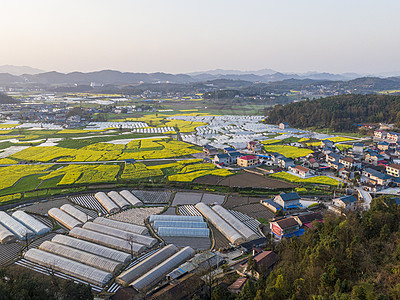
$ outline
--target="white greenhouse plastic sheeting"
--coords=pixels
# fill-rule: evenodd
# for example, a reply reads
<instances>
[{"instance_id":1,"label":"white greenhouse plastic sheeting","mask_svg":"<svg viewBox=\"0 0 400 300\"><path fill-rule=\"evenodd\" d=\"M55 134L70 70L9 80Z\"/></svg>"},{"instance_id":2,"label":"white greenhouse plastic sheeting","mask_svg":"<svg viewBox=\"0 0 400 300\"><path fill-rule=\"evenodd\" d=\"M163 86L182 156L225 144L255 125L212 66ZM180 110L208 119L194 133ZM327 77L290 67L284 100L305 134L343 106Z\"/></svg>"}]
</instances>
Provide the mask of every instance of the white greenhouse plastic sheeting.
<instances>
[{"instance_id":1,"label":"white greenhouse plastic sheeting","mask_svg":"<svg viewBox=\"0 0 400 300\"><path fill-rule=\"evenodd\" d=\"M158 235L162 237L174 236L193 237L209 237L209 229L207 228L188 228L168 227L161 227L159 228L158 229Z\"/></svg>"},{"instance_id":2,"label":"white greenhouse plastic sheeting","mask_svg":"<svg viewBox=\"0 0 400 300\"><path fill-rule=\"evenodd\" d=\"M111 191L107 193L108 197L112 199L120 208L125 209L132 205L122 197L118 192L114 191Z\"/></svg>"},{"instance_id":3,"label":"white greenhouse plastic sheeting","mask_svg":"<svg viewBox=\"0 0 400 300\"><path fill-rule=\"evenodd\" d=\"M163 262L146 273L136 280L131 284L136 290L140 291L145 290L152 286L156 284L168 273L182 263L191 257L195 252L191 247L186 247L181 250Z\"/></svg>"},{"instance_id":4,"label":"white greenhouse plastic sheeting","mask_svg":"<svg viewBox=\"0 0 400 300\"><path fill-rule=\"evenodd\" d=\"M116 283L117 282L123 285L127 285L131 283L138 278L174 254L178 252L179 249L174 245L170 244L147 258L141 262L129 269L120 274L116 279Z\"/></svg>"},{"instance_id":5,"label":"white greenhouse plastic sheeting","mask_svg":"<svg viewBox=\"0 0 400 300\"><path fill-rule=\"evenodd\" d=\"M128 190L124 190L118 193L125 198L132 206L142 206L143 204L140 200L129 191Z\"/></svg>"},{"instance_id":6,"label":"white greenhouse plastic sheeting","mask_svg":"<svg viewBox=\"0 0 400 300\"><path fill-rule=\"evenodd\" d=\"M92 242L101 244L105 246L126 252L131 253L131 250L135 256L136 255L144 251L146 248L144 245L136 243L130 243L126 240L110 236L105 233L104 234L89 230L80 228L73 228L69 233L69 235Z\"/></svg>"},{"instance_id":7,"label":"white greenhouse plastic sheeting","mask_svg":"<svg viewBox=\"0 0 400 300\"><path fill-rule=\"evenodd\" d=\"M2 243L2 244L15 242L17 238L16 237L13 233L4 226L0 224L0 243Z\"/></svg>"},{"instance_id":8,"label":"white greenhouse plastic sheeting","mask_svg":"<svg viewBox=\"0 0 400 300\"><path fill-rule=\"evenodd\" d=\"M202 216L193 216L175 215L151 215L149 219L150 222L159 221L178 221L197 222L202 222L204 221Z\"/></svg>"},{"instance_id":9,"label":"white greenhouse plastic sheeting","mask_svg":"<svg viewBox=\"0 0 400 300\"><path fill-rule=\"evenodd\" d=\"M118 271L122 268L122 263L118 262L102 257L80 250L76 249L50 241L44 241L39 247L39 249L48 252L52 253L56 255L62 256L72 260L80 262L86 265L88 265L107 272L114 273Z\"/></svg>"},{"instance_id":10,"label":"white greenhouse plastic sheeting","mask_svg":"<svg viewBox=\"0 0 400 300\"><path fill-rule=\"evenodd\" d=\"M15 235L15 236L21 240L25 240L27 236L29 238L35 234L28 228L6 213L7 212L0 211L0 223Z\"/></svg>"},{"instance_id":11,"label":"white greenhouse plastic sheeting","mask_svg":"<svg viewBox=\"0 0 400 300\"><path fill-rule=\"evenodd\" d=\"M85 224L82 228L94 231L101 233L106 233L111 236L112 236L126 240L129 239L130 241L145 245L146 247L150 248L157 244L157 240L154 238L147 236L137 234L104 225L90 222Z\"/></svg>"},{"instance_id":12,"label":"white greenhouse plastic sheeting","mask_svg":"<svg viewBox=\"0 0 400 300\"><path fill-rule=\"evenodd\" d=\"M123 222L110 219L101 217L97 217L93 222L99 224L100 224L118 229L134 233L141 234L146 234L149 232L148 231L146 227L134 224Z\"/></svg>"},{"instance_id":13,"label":"white greenhouse plastic sheeting","mask_svg":"<svg viewBox=\"0 0 400 300\"><path fill-rule=\"evenodd\" d=\"M73 217L69 214L57 208L51 208L48 212L48 214L60 223L69 229L71 229L75 227L79 227L82 226L82 222L81 222Z\"/></svg>"},{"instance_id":14,"label":"white greenhouse plastic sheeting","mask_svg":"<svg viewBox=\"0 0 400 300\"><path fill-rule=\"evenodd\" d=\"M257 234L247 226L244 224L233 215L227 210L220 205L216 205L211 208L215 211L215 212L228 222L232 227L245 237L247 241L253 240L258 238Z\"/></svg>"},{"instance_id":15,"label":"white greenhouse plastic sheeting","mask_svg":"<svg viewBox=\"0 0 400 300\"><path fill-rule=\"evenodd\" d=\"M153 226L156 230L157 229L160 227L166 227L185 228L207 228L207 223L205 222L198 222L178 221L154 221Z\"/></svg>"},{"instance_id":16,"label":"white greenhouse plastic sheeting","mask_svg":"<svg viewBox=\"0 0 400 300\"><path fill-rule=\"evenodd\" d=\"M76 219L83 223L93 219L93 218L82 211L78 209L70 204L65 204L59 208L61 209L61 210L69 214Z\"/></svg>"},{"instance_id":17,"label":"white greenhouse plastic sheeting","mask_svg":"<svg viewBox=\"0 0 400 300\"><path fill-rule=\"evenodd\" d=\"M125 264L132 259L131 255L127 253L100 245L86 241L77 239L69 236L59 234L53 237L52 242L60 244L90 253L119 262Z\"/></svg>"},{"instance_id":18,"label":"white greenhouse plastic sheeting","mask_svg":"<svg viewBox=\"0 0 400 300\"><path fill-rule=\"evenodd\" d=\"M63 257L52 254L42 250L36 249L29 249L25 255L25 259L46 267L51 268L55 270L66 274L83 280L98 286L105 286L107 282L111 280L113 276L112 274L83 264Z\"/></svg>"},{"instance_id":19,"label":"white greenhouse plastic sheeting","mask_svg":"<svg viewBox=\"0 0 400 300\"><path fill-rule=\"evenodd\" d=\"M203 203L199 203L194 206L221 232L231 243L236 244L240 244L246 241L246 239L230 225L222 218L210 208L210 207Z\"/></svg>"},{"instance_id":20,"label":"white greenhouse plastic sheeting","mask_svg":"<svg viewBox=\"0 0 400 300\"><path fill-rule=\"evenodd\" d=\"M119 211L121 209L103 192L97 192L95 195L95 197L104 208L110 213L115 213Z\"/></svg>"},{"instance_id":21,"label":"white greenhouse plastic sheeting","mask_svg":"<svg viewBox=\"0 0 400 300\"><path fill-rule=\"evenodd\" d=\"M51 229L47 226L30 215L23 211L18 210L12 214L12 217L27 227L31 230L36 234L38 235L42 235L51 231Z\"/></svg>"}]
</instances>

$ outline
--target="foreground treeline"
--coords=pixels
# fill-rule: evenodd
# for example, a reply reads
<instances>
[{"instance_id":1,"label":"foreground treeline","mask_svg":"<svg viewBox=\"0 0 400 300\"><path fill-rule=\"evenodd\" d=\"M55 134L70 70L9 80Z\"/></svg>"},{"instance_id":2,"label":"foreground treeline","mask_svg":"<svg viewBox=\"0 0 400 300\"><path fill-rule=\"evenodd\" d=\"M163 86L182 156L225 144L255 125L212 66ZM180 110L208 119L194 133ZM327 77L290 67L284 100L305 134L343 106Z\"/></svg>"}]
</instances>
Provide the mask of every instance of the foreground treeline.
<instances>
[{"instance_id":1,"label":"foreground treeline","mask_svg":"<svg viewBox=\"0 0 400 300\"><path fill-rule=\"evenodd\" d=\"M374 95L341 95L320 99L303 101L282 106L280 105L276 106L270 111L265 112L268 117L266 123L276 124L282 122L289 122L291 127L302 128L312 127L323 128L329 128L337 131L352 130L356 130L356 124L363 123L374 123L379 122L394 123L400 128L400 96Z\"/></svg>"},{"instance_id":2,"label":"foreground treeline","mask_svg":"<svg viewBox=\"0 0 400 300\"><path fill-rule=\"evenodd\" d=\"M46 300L56 299L65 300L91 300L94 298L90 286L82 284L76 284L71 281L62 280L52 275L48 276L44 276L26 269L18 267L19 268L3 269L0 270L0 300L29 300L27 299Z\"/></svg>"},{"instance_id":3,"label":"foreground treeline","mask_svg":"<svg viewBox=\"0 0 400 300\"><path fill-rule=\"evenodd\" d=\"M279 254L281 260L273 272L256 282L247 282L237 299L243 300L253 299L257 300L266 299L336 299L400 299L400 208L390 199L383 196L374 200L370 210L362 214L349 214L347 218L331 216L326 218L324 223L316 223L314 228L301 237L282 241L273 250ZM221 288L217 288L214 292L214 299L236 299Z\"/></svg>"}]
</instances>

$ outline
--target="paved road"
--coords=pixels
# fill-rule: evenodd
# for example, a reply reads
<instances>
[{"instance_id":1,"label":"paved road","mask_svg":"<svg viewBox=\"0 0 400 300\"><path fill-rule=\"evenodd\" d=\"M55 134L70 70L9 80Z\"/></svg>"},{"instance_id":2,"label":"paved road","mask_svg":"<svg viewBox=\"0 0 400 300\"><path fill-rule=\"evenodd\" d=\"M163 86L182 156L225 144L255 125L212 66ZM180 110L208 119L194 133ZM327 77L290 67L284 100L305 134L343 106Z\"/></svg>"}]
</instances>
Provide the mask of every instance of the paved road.
<instances>
[{"instance_id":1,"label":"paved road","mask_svg":"<svg viewBox=\"0 0 400 300\"><path fill-rule=\"evenodd\" d=\"M372 201L372 197L370 193L364 190L360 187L358 187L356 188L359 194L360 194L364 201L364 206L367 211L370 207L371 201Z\"/></svg>"}]
</instances>

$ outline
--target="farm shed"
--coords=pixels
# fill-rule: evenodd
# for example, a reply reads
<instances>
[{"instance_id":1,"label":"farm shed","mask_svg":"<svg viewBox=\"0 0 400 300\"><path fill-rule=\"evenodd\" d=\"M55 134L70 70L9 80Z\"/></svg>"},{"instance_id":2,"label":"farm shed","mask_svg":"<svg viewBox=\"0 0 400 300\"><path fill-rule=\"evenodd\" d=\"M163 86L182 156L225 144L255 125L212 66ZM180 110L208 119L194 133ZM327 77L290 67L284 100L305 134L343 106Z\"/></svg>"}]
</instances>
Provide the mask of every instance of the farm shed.
<instances>
[{"instance_id":1,"label":"farm shed","mask_svg":"<svg viewBox=\"0 0 400 300\"><path fill-rule=\"evenodd\" d=\"M140 234L144 234L148 233L148 231L146 227L128 223L109 219L101 217L97 217L93 222L99 224L100 224L118 229L134 233Z\"/></svg>"},{"instance_id":2,"label":"farm shed","mask_svg":"<svg viewBox=\"0 0 400 300\"><path fill-rule=\"evenodd\" d=\"M38 264L66 274L72 276L73 276L98 286L105 286L112 278L112 274L83 264L63 257L52 254L42 250L36 249L29 249L25 255L25 259L34 262Z\"/></svg>"},{"instance_id":3,"label":"farm shed","mask_svg":"<svg viewBox=\"0 0 400 300\"><path fill-rule=\"evenodd\" d=\"M36 234L38 235L42 235L50 231L51 229L47 226L30 215L23 211L18 210L20 211L13 212L12 217L27 227L31 230Z\"/></svg>"},{"instance_id":4,"label":"farm shed","mask_svg":"<svg viewBox=\"0 0 400 300\"><path fill-rule=\"evenodd\" d=\"M0 243L2 244L15 242L16 240L16 236L9 230L4 226L0 224Z\"/></svg>"},{"instance_id":5,"label":"farm shed","mask_svg":"<svg viewBox=\"0 0 400 300\"><path fill-rule=\"evenodd\" d=\"M151 215L149 219L150 222L161 221L179 221L198 222L204 222L203 217L201 216L193 216L175 215Z\"/></svg>"},{"instance_id":6,"label":"farm shed","mask_svg":"<svg viewBox=\"0 0 400 300\"><path fill-rule=\"evenodd\" d=\"M107 193L108 197L112 199L117 205L123 209L125 209L132 205L116 191L111 191Z\"/></svg>"},{"instance_id":7,"label":"farm shed","mask_svg":"<svg viewBox=\"0 0 400 300\"><path fill-rule=\"evenodd\" d=\"M73 228L69 233L69 235L81 239L96 243L119 250L130 253L132 249L133 254L136 255L144 251L146 248L144 245L135 243L129 244L126 240L114 237L108 235L85 229L79 228Z\"/></svg>"},{"instance_id":8,"label":"farm shed","mask_svg":"<svg viewBox=\"0 0 400 300\"><path fill-rule=\"evenodd\" d=\"M82 226L82 222L81 222L73 217L69 214L57 208L51 208L47 213L57 221L66 227L71 230L73 228Z\"/></svg>"},{"instance_id":9,"label":"farm shed","mask_svg":"<svg viewBox=\"0 0 400 300\"><path fill-rule=\"evenodd\" d=\"M153 226L156 230L157 229L161 227L165 227L184 228L207 228L207 223L205 222L198 222L178 221L154 221Z\"/></svg>"},{"instance_id":10,"label":"farm shed","mask_svg":"<svg viewBox=\"0 0 400 300\"><path fill-rule=\"evenodd\" d=\"M127 285L129 284L165 260L170 257L174 254L178 252L178 248L174 245L170 244L152 255L136 265L120 274L116 279L116 283L117 282L123 285Z\"/></svg>"},{"instance_id":11,"label":"farm shed","mask_svg":"<svg viewBox=\"0 0 400 300\"><path fill-rule=\"evenodd\" d=\"M216 205L211 208L226 221L237 231L246 238L247 241L251 240L256 239L258 238L257 234L247 226L239 220L227 210L220 205Z\"/></svg>"},{"instance_id":12,"label":"farm shed","mask_svg":"<svg viewBox=\"0 0 400 300\"><path fill-rule=\"evenodd\" d=\"M142 244L149 248L150 248L157 244L157 240L154 238L147 236L141 235L118 229L110 227L105 225L89 222L84 225L83 228L101 233L106 233L111 236L119 238L126 240L129 238L132 241L137 243Z\"/></svg>"},{"instance_id":13,"label":"farm shed","mask_svg":"<svg viewBox=\"0 0 400 300\"><path fill-rule=\"evenodd\" d=\"M89 242L77 239L69 236L59 234L53 237L52 242L53 242L80 250L97 255L98 256L110 259L124 264L131 260L131 255L124 252L109 248L104 246Z\"/></svg>"},{"instance_id":14,"label":"farm shed","mask_svg":"<svg viewBox=\"0 0 400 300\"><path fill-rule=\"evenodd\" d=\"M97 192L95 195L95 197L104 208L110 213L115 213L119 211L121 209L103 192Z\"/></svg>"},{"instance_id":15,"label":"farm shed","mask_svg":"<svg viewBox=\"0 0 400 300\"><path fill-rule=\"evenodd\" d=\"M209 229L207 228L191 228L165 227L161 227L159 228L158 229L158 235L162 237L171 236L194 237L209 237Z\"/></svg>"},{"instance_id":16,"label":"farm shed","mask_svg":"<svg viewBox=\"0 0 400 300\"><path fill-rule=\"evenodd\" d=\"M244 242L245 242L245 238L230 225L207 205L203 203L199 203L194 206L221 232L231 243L236 244L240 244Z\"/></svg>"},{"instance_id":17,"label":"farm shed","mask_svg":"<svg viewBox=\"0 0 400 300\"><path fill-rule=\"evenodd\" d=\"M173 269L185 261L192 256L196 252L190 247L185 247L175 254L163 262L146 273L136 280L131 284L135 289L139 291L148 289L149 287L153 286L159 282L163 277Z\"/></svg>"},{"instance_id":18,"label":"farm shed","mask_svg":"<svg viewBox=\"0 0 400 300\"><path fill-rule=\"evenodd\" d=\"M0 223L15 235L15 236L21 240L25 240L27 236L28 238L34 235L34 233L28 228L6 213L7 212L0 211Z\"/></svg>"},{"instance_id":19,"label":"farm shed","mask_svg":"<svg viewBox=\"0 0 400 300\"><path fill-rule=\"evenodd\" d=\"M107 272L114 273L122 268L122 263L118 262L102 257L80 250L76 249L50 241L44 241L38 248L41 250L52 253L56 255L62 256L67 258L96 268Z\"/></svg>"},{"instance_id":20,"label":"farm shed","mask_svg":"<svg viewBox=\"0 0 400 300\"><path fill-rule=\"evenodd\" d=\"M60 209L63 211L69 214L76 219L83 223L93 219L93 218L75 207L69 204L65 204L60 207Z\"/></svg>"},{"instance_id":21,"label":"farm shed","mask_svg":"<svg viewBox=\"0 0 400 300\"><path fill-rule=\"evenodd\" d=\"M130 192L128 190L124 190L118 193L125 198L132 206L142 206L143 204L139 199Z\"/></svg>"}]
</instances>

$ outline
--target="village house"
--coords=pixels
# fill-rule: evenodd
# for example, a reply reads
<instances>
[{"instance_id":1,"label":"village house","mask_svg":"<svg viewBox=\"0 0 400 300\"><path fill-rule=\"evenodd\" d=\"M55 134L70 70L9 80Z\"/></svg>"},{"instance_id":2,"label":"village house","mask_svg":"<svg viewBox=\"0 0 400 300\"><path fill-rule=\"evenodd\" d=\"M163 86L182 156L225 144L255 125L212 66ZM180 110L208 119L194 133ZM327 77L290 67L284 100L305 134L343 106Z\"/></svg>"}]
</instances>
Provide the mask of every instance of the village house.
<instances>
[{"instance_id":1,"label":"village house","mask_svg":"<svg viewBox=\"0 0 400 300\"><path fill-rule=\"evenodd\" d=\"M387 136L387 132L382 130L375 130L374 132L374 136L377 138L381 139L385 139Z\"/></svg>"},{"instance_id":2,"label":"village house","mask_svg":"<svg viewBox=\"0 0 400 300\"><path fill-rule=\"evenodd\" d=\"M264 199L266 200L261 200L260 203L265 206L273 212L275 213L283 209L284 208L273 200L275 199Z\"/></svg>"},{"instance_id":3,"label":"village house","mask_svg":"<svg viewBox=\"0 0 400 300\"><path fill-rule=\"evenodd\" d=\"M300 201L301 197L295 192L291 192L293 193L282 193L276 196L275 195L274 202L279 204L279 205L285 209L293 208L297 208L300 204Z\"/></svg>"},{"instance_id":4,"label":"village house","mask_svg":"<svg viewBox=\"0 0 400 300\"><path fill-rule=\"evenodd\" d=\"M326 157L326 162L330 163L329 162L339 161L339 160L342 156L340 154L334 153L329 153L331 154L327 154Z\"/></svg>"},{"instance_id":5,"label":"village house","mask_svg":"<svg viewBox=\"0 0 400 300\"><path fill-rule=\"evenodd\" d=\"M261 151L262 149L262 144L259 143L254 141L249 141L247 145L247 149L254 152Z\"/></svg>"},{"instance_id":6,"label":"village house","mask_svg":"<svg viewBox=\"0 0 400 300\"><path fill-rule=\"evenodd\" d=\"M386 167L386 171L388 175L395 177L400 177L400 165L398 164L393 163L387 166Z\"/></svg>"},{"instance_id":7,"label":"village house","mask_svg":"<svg viewBox=\"0 0 400 300\"><path fill-rule=\"evenodd\" d=\"M373 185L379 185L384 186L388 185L391 181L392 180L390 176L384 173L382 173L378 171L371 168L365 168L367 169L363 170L362 175L363 176L367 178L369 183L370 183Z\"/></svg>"},{"instance_id":8,"label":"village house","mask_svg":"<svg viewBox=\"0 0 400 300\"><path fill-rule=\"evenodd\" d=\"M311 170L311 169L302 166L296 165L298 166L292 166L288 168L289 170L295 174L299 175L300 177L305 178L312 175Z\"/></svg>"},{"instance_id":9,"label":"village house","mask_svg":"<svg viewBox=\"0 0 400 300\"><path fill-rule=\"evenodd\" d=\"M237 150L232 147L227 147L223 149L224 151L224 153L237 152L235 151Z\"/></svg>"},{"instance_id":10,"label":"village house","mask_svg":"<svg viewBox=\"0 0 400 300\"><path fill-rule=\"evenodd\" d=\"M331 169L338 170L339 170L345 166L338 161L340 160L336 160L334 161L328 161L328 165Z\"/></svg>"},{"instance_id":11,"label":"village house","mask_svg":"<svg viewBox=\"0 0 400 300\"><path fill-rule=\"evenodd\" d=\"M320 165L317 160L313 157L310 158L304 162L309 166L309 167L315 169L319 168Z\"/></svg>"},{"instance_id":12,"label":"village house","mask_svg":"<svg viewBox=\"0 0 400 300\"><path fill-rule=\"evenodd\" d=\"M274 162L275 165L278 165L278 159L284 157L282 154L275 152L270 154L271 158Z\"/></svg>"},{"instance_id":13,"label":"village house","mask_svg":"<svg viewBox=\"0 0 400 300\"><path fill-rule=\"evenodd\" d=\"M381 150L385 151L389 149L390 144L389 143L385 141L382 141L377 143L377 147L380 151Z\"/></svg>"},{"instance_id":14,"label":"village house","mask_svg":"<svg viewBox=\"0 0 400 300\"><path fill-rule=\"evenodd\" d=\"M396 143L399 142L400 136L400 134L396 132L388 132L387 135L387 139L391 141Z\"/></svg>"},{"instance_id":15,"label":"village house","mask_svg":"<svg viewBox=\"0 0 400 300\"><path fill-rule=\"evenodd\" d=\"M299 223L292 217L288 217L290 218L286 218L275 221L270 221L270 226L271 234L277 238L280 239L287 237L299 236L303 234L305 230L301 230Z\"/></svg>"},{"instance_id":16,"label":"village house","mask_svg":"<svg viewBox=\"0 0 400 300\"><path fill-rule=\"evenodd\" d=\"M252 273L248 268L248 263L245 263L242 267L243 271L242 271L245 275L255 277L253 278L259 279L261 274L264 273L268 274L273 268L278 261L279 259L277 254L272 251L262 251L254 255L253 259L256 265L256 269Z\"/></svg>"},{"instance_id":17,"label":"village house","mask_svg":"<svg viewBox=\"0 0 400 300\"><path fill-rule=\"evenodd\" d=\"M357 154L361 154L360 155L364 153L364 144L360 143L354 143L352 149L353 153Z\"/></svg>"},{"instance_id":18,"label":"village house","mask_svg":"<svg viewBox=\"0 0 400 300\"><path fill-rule=\"evenodd\" d=\"M357 198L351 195L345 195L347 196L342 196L338 198L333 199L333 205L341 209L355 209L357 201L358 201Z\"/></svg>"},{"instance_id":19,"label":"village house","mask_svg":"<svg viewBox=\"0 0 400 300\"><path fill-rule=\"evenodd\" d=\"M321 148L326 148L324 147L333 148L334 144L334 142L330 140L326 139L325 140L321 140Z\"/></svg>"},{"instance_id":20,"label":"village house","mask_svg":"<svg viewBox=\"0 0 400 300\"><path fill-rule=\"evenodd\" d=\"M348 169L357 168L361 167L361 164L357 162L351 157L344 157L339 159L339 163L341 163L344 167Z\"/></svg>"},{"instance_id":21,"label":"village house","mask_svg":"<svg viewBox=\"0 0 400 300\"><path fill-rule=\"evenodd\" d=\"M287 122L283 122L279 124L279 129L283 130L286 129L290 128L289 125L289 123Z\"/></svg>"},{"instance_id":22,"label":"village house","mask_svg":"<svg viewBox=\"0 0 400 300\"><path fill-rule=\"evenodd\" d=\"M286 169L292 166L295 166L294 160L289 158L287 158L283 156L278 158L278 166L284 169Z\"/></svg>"},{"instance_id":23,"label":"village house","mask_svg":"<svg viewBox=\"0 0 400 300\"><path fill-rule=\"evenodd\" d=\"M242 167L249 167L257 165L259 162L257 157L252 155L247 155L245 156L244 156L237 158L237 165L241 166Z\"/></svg>"},{"instance_id":24,"label":"village house","mask_svg":"<svg viewBox=\"0 0 400 300\"><path fill-rule=\"evenodd\" d=\"M216 164L220 164L218 165L225 164L230 164L231 160L231 156L230 158L229 154L223 153L225 154L216 154L214 157L213 162Z\"/></svg>"},{"instance_id":25,"label":"village house","mask_svg":"<svg viewBox=\"0 0 400 300\"><path fill-rule=\"evenodd\" d=\"M241 293L243 287L247 281L249 279L246 277L239 277L238 279L227 288L229 292L236 294L240 294L240 291Z\"/></svg>"},{"instance_id":26,"label":"village house","mask_svg":"<svg viewBox=\"0 0 400 300\"><path fill-rule=\"evenodd\" d=\"M215 155L219 153L217 148L213 147L215 146L208 145L204 145L203 147L203 151L207 156L211 156Z\"/></svg>"},{"instance_id":27,"label":"village house","mask_svg":"<svg viewBox=\"0 0 400 300\"><path fill-rule=\"evenodd\" d=\"M294 216L294 219L298 222L300 226L303 226L310 227L306 225L308 225L314 221L321 221L323 218L321 213L319 212L309 212L311 213L306 213L296 216Z\"/></svg>"}]
</instances>

